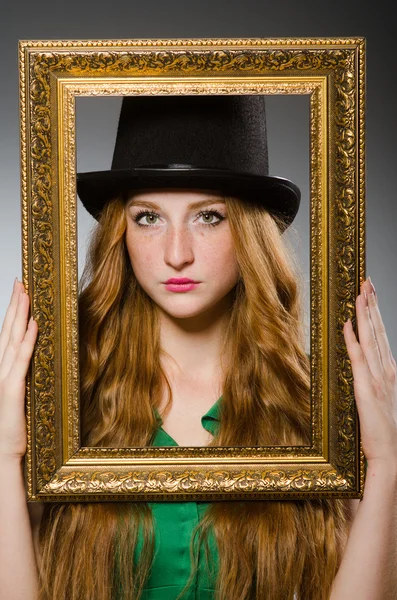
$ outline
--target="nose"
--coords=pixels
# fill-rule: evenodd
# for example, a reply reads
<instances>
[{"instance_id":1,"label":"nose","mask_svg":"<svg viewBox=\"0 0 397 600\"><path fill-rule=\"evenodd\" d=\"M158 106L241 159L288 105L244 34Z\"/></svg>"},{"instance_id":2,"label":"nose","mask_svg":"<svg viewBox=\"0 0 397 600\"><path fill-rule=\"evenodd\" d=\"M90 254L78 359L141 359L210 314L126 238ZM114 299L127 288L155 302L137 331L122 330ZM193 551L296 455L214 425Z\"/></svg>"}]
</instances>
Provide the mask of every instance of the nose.
<instances>
[{"instance_id":1,"label":"nose","mask_svg":"<svg viewBox=\"0 0 397 600\"><path fill-rule=\"evenodd\" d=\"M167 264L178 270L181 270L185 266L192 263L194 259L194 256L192 244L192 234L187 225L182 223L183 224L171 226L166 233L165 238L164 259Z\"/></svg>"}]
</instances>

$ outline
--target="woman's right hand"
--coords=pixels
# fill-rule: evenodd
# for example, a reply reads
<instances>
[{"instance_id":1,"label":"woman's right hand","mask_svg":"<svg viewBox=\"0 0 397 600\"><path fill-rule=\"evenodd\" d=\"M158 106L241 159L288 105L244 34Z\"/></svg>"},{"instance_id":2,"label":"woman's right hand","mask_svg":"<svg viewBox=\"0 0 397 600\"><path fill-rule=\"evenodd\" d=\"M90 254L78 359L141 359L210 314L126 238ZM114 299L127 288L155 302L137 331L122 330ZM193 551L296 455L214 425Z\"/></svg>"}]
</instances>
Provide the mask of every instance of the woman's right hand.
<instances>
[{"instance_id":1,"label":"woman's right hand","mask_svg":"<svg viewBox=\"0 0 397 600\"><path fill-rule=\"evenodd\" d=\"M24 403L25 395L26 377L37 336L38 329L36 321L32 319L27 324L29 312L29 298L25 291L22 283L15 279L11 300L7 310L0 336L0 458L21 459L26 452L27 443L25 410Z\"/></svg>"}]
</instances>

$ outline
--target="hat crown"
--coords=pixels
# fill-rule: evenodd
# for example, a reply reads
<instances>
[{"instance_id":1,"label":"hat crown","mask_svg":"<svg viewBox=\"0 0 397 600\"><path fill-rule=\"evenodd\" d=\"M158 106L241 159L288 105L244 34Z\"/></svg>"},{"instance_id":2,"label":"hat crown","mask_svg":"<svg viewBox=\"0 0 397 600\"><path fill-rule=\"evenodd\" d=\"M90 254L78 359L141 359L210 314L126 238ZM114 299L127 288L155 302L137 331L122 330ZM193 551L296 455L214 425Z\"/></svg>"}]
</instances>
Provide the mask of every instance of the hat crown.
<instances>
[{"instance_id":1,"label":"hat crown","mask_svg":"<svg viewBox=\"0 0 397 600\"><path fill-rule=\"evenodd\" d=\"M195 95L123 96L111 170L77 174L77 191L84 205L97 220L104 206L113 199L140 189L187 188L218 191L229 196L236 196L245 201L258 203L266 207L272 214L281 216L280 230L284 231L293 220L298 210L300 201L300 190L294 183L281 177L269 176L268 153L265 107L265 97L259 94L249 95Z\"/></svg>"},{"instance_id":2,"label":"hat crown","mask_svg":"<svg viewBox=\"0 0 397 600\"><path fill-rule=\"evenodd\" d=\"M127 96L123 98L111 170L132 169L145 166L162 165L176 165L180 168L192 166L201 168L222 169L262 176L267 176L269 172L265 106L264 95L178 95L176 96Z\"/></svg>"}]
</instances>

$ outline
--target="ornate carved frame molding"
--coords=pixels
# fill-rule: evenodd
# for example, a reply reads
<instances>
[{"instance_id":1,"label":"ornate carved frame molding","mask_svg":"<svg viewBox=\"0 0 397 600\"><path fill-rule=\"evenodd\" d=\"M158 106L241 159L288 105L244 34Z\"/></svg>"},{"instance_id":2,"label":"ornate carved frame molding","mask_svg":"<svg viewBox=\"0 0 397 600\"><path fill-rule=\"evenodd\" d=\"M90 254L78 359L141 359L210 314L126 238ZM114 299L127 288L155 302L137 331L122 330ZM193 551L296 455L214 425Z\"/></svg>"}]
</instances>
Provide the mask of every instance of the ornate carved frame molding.
<instances>
[{"instance_id":1,"label":"ornate carved frame molding","mask_svg":"<svg viewBox=\"0 0 397 600\"><path fill-rule=\"evenodd\" d=\"M361 38L347 39L203 39L20 42L21 152L23 279L31 298L32 313L38 321L39 335L28 379L26 395L28 446L26 457L26 478L29 500L52 501L225 499L337 497L362 497L364 478L364 458L360 446L352 374L343 338L343 324L350 316L355 327L354 306L364 274L364 69L365 41ZM76 218L75 161L75 97L80 96L150 94L307 94L310 98L310 169L311 303L312 443L310 447L218 448L137 448L109 449L81 447L79 437Z\"/></svg>"}]
</instances>

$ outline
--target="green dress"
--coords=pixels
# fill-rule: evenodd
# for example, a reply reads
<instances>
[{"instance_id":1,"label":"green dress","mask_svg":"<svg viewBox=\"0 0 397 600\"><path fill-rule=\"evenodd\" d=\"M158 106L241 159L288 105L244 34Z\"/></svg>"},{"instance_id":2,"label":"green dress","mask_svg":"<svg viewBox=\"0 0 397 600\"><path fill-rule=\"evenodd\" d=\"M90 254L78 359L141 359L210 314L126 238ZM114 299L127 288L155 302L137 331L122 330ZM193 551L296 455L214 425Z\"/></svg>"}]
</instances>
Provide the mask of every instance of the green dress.
<instances>
[{"instance_id":1,"label":"green dress","mask_svg":"<svg viewBox=\"0 0 397 600\"><path fill-rule=\"evenodd\" d=\"M184 587L188 580L191 568L190 557L190 542L193 530L201 519L211 502L195 501L171 502L147 502L152 510L155 532L155 553L151 571L145 585L141 600L175 600ZM205 551L203 545L200 546L199 553L198 571L187 593L183 595L183 600L214 600L215 582L218 565L218 551L214 533L210 532L208 539L210 552L211 572L206 568ZM219 417L221 396L201 419L202 426L214 435L219 427ZM161 417L157 414L159 426L153 441L153 446L178 446L174 439L161 428ZM133 562L139 560L139 555L142 549L142 540L139 536Z\"/></svg>"}]
</instances>

